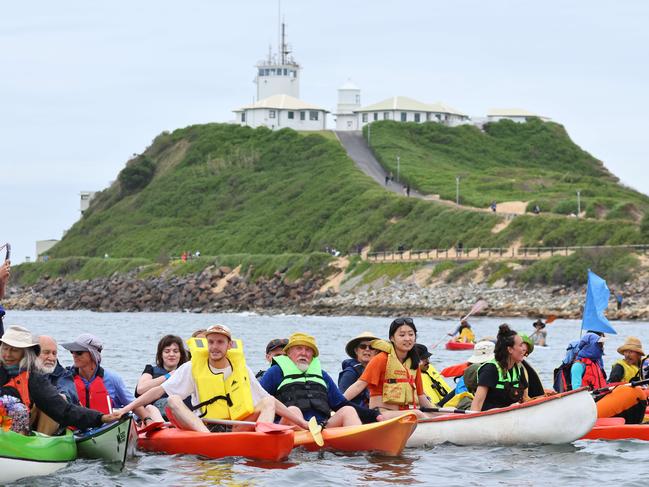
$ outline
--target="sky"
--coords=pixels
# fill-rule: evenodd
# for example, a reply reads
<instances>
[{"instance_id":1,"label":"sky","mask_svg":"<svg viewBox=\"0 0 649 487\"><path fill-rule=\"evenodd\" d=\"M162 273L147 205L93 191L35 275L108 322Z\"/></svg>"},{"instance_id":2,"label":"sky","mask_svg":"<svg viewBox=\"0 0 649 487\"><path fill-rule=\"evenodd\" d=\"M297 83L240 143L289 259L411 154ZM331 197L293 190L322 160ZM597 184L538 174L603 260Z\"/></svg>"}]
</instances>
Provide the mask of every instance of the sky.
<instances>
[{"instance_id":1,"label":"sky","mask_svg":"<svg viewBox=\"0 0 649 487\"><path fill-rule=\"evenodd\" d=\"M232 109L253 101L255 64L267 55L269 45L277 49L278 1L154 0L90 2L80 0L7 2L0 17L0 192L5 198L0 243L11 242L13 263L35 256L35 240L58 239L79 219L79 191L105 189L134 153L141 153L159 133L193 124L233 121ZM444 102L472 116L484 116L490 108L522 108L562 123L575 142L599 159L628 186L649 194L647 127L649 72L649 28L649 2L638 0L618 2L591 0L529 2L498 0L486 1L283 0L280 6L295 59L303 66L300 99L335 111L337 89L349 78L361 88L362 104L371 104L392 96L407 96L425 102Z\"/></svg>"}]
</instances>

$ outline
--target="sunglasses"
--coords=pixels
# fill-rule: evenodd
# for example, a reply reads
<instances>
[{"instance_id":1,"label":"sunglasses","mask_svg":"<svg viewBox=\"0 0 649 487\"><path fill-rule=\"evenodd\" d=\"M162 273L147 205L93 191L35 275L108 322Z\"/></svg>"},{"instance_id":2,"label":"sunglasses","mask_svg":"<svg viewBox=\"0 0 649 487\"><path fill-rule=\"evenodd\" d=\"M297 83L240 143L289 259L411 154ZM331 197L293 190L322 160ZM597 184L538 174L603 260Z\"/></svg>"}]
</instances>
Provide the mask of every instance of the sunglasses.
<instances>
[{"instance_id":1,"label":"sunglasses","mask_svg":"<svg viewBox=\"0 0 649 487\"><path fill-rule=\"evenodd\" d=\"M84 354L85 353L87 352L85 351L71 351L71 354L76 356L80 356Z\"/></svg>"},{"instance_id":2,"label":"sunglasses","mask_svg":"<svg viewBox=\"0 0 649 487\"><path fill-rule=\"evenodd\" d=\"M414 324L414 322L412 318L398 318L393 321L394 324L401 325L405 324L412 325Z\"/></svg>"},{"instance_id":3,"label":"sunglasses","mask_svg":"<svg viewBox=\"0 0 649 487\"><path fill-rule=\"evenodd\" d=\"M356 347L359 349L363 350L367 350L371 349L371 345L369 344L360 344Z\"/></svg>"}]
</instances>

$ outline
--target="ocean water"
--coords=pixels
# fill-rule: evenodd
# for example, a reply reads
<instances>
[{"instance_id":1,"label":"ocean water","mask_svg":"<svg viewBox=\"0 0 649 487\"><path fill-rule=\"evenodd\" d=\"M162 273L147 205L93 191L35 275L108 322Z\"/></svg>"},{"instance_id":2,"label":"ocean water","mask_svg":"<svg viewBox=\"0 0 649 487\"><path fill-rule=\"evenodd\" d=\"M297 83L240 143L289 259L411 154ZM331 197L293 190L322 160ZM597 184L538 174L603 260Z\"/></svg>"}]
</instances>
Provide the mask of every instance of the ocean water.
<instances>
[{"instance_id":1,"label":"ocean water","mask_svg":"<svg viewBox=\"0 0 649 487\"><path fill-rule=\"evenodd\" d=\"M310 487L321 485L367 485L404 484L528 486L552 483L556 485L584 485L590 481L626 485L646 481L646 469L643 465L649 453L649 442L633 441L578 441L572 444L553 446L490 447L463 447L444 445L423 449L407 449L397 458L368 454L311 453L297 450L292 452L288 461L279 463L254 462L243 458L208 460L192 456L175 456L138 453L121 472L99 461L78 460L50 477L22 480L21 485L57 486L134 485L288 485L308 482ZM53 335L61 344L84 332L91 332L104 340L103 365L120 373L129 387L134 387L145 365L154 362L157 340L168 332L186 338L196 329L219 323L228 325L236 336L243 340L248 363L254 371L264 367L264 347L271 338L284 337L297 330L315 335L318 342L323 366L335 380L345 357L344 346L350 338L367 329L385 339L391 319L359 316L331 317L286 315L266 316L246 313L230 314L148 313L97 313L81 311L9 311L5 325L18 324L28 327L33 333ZM536 348L528 360L534 365L546 387L551 387L552 371L562 359L567 342L579 338L580 322L572 320L558 320L548 326L548 348ZM439 369L466 360L471 351L453 352L444 350L445 334L455 328L455 321L414 317L420 342L429 346L442 341L432 352L431 362ZM612 322L619 335L609 337L604 351L607 371L619 356L616 350L626 336L634 335L649 344L648 322ZM499 323L506 322L519 331L531 333L533 319L501 319L490 317L470 320L478 337L495 336ZM70 353L60 347L59 355L62 365L71 365Z\"/></svg>"}]
</instances>

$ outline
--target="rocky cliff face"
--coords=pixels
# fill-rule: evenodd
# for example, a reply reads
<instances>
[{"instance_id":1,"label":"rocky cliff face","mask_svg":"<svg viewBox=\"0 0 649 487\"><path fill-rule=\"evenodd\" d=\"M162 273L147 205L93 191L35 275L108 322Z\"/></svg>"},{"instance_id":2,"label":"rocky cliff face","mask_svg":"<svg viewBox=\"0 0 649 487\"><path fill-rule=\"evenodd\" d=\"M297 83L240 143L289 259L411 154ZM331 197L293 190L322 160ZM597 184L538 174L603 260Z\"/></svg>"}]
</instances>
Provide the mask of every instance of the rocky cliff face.
<instances>
[{"instance_id":1,"label":"rocky cliff face","mask_svg":"<svg viewBox=\"0 0 649 487\"><path fill-rule=\"evenodd\" d=\"M182 277L167 276L138 279L134 273L89 281L66 281L62 279L43 279L32 287L12 288L3 303L7 309L79 309L99 311L187 311L198 312L253 311L265 313L288 313L346 315L460 315L466 313L478 299L485 299L490 306L483 314L495 316L517 316L544 317L552 313L565 318L580 318L586 290L561 287L491 287L483 283L448 284L439 282L425 284L407 280L380 281L371 286L344 286L340 293L327 286L323 277L306 273L296 281L288 281L280 271L271 277L252 280L227 267L210 267L200 273ZM638 281L621 287L625 302L619 312L612 297L607 316L619 319L649 319L649 286Z\"/></svg>"}]
</instances>

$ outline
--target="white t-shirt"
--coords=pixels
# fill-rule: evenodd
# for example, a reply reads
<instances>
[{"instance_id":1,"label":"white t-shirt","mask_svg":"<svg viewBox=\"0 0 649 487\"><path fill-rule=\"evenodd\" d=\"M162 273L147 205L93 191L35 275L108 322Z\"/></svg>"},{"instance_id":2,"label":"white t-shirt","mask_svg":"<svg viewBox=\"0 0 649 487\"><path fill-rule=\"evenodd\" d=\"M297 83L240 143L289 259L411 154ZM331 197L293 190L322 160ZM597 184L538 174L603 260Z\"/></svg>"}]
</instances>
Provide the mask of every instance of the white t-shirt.
<instances>
[{"instance_id":1,"label":"white t-shirt","mask_svg":"<svg viewBox=\"0 0 649 487\"><path fill-rule=\"evenodd\" d=\"M194 405L200 403L197 386L192 375L192 367L191 360L180 366L167 381L162 384L163 388L168 395L177 395L184 399L191 395L191 400ZM256 406L262 398L270 396L263 388L255 377L254 371L247 367L251 388L253 402ZM227 368L217 369L209 366L213 374L224 374L224 380L228 378L232 373L232 369L229 364ZM193 412L198 415L201 412L198 410Z\"/></svg>"}]
</instances>

